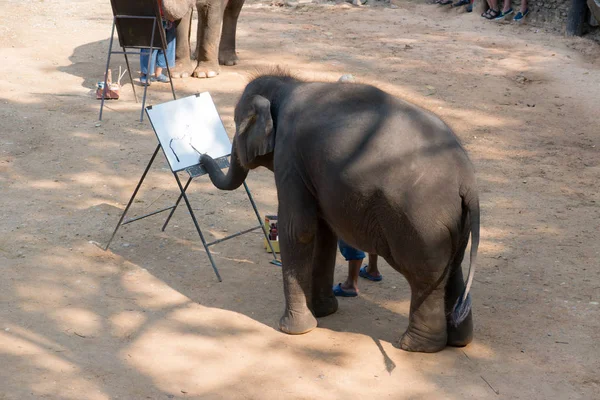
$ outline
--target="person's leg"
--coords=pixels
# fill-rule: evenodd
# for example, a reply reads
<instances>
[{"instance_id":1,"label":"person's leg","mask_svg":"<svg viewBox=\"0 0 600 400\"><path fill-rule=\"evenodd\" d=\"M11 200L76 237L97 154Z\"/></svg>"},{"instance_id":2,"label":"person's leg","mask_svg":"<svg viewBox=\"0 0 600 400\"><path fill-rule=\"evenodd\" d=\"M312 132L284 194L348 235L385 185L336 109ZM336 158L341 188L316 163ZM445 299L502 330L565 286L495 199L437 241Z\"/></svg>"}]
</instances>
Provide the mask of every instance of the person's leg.
<instances>
[{"instance_id":1,"label":"person's leg","mask_svg":"<svg viewBox=\"0 0 600 400\"><path fill-rule=\"evenodd\" d=\"M378 269L378 256L375 254L369 254L369 261L366 270L367 273L372 276L377 277L381 275Z\"/></svg>"},{"instance_id":2,"label":"person's leg","mask_svg":"<svg viewBox=\"0 0 600 400\"><path fill-rule=\"evenodd\" d=\"M360 268L365 257L365 253L350 246L340 239L337 243L341 253L348 262L348 275L346 281L341 284L342 290L352 292L358 293L358 277Z\"/></svg>"},{"instance_id":3,"label":"person's leg","mask_svg":"<svg viewBox=\"0 0 600 400\"><path fill-rule=\"evenodd\" d=\"M487 0L487 1L489 8L486 12L481 15L483 17L487 19L492 19L498 16L500 12L499 9L497 0Z\"/></svg>"},{"instance_id":4,"label":"person's leg","mask_svg":"<svg viewBox=\"0 0 600 400\"><path fill-rule=\"evenodd\" d=\"M150 50L148 49L141 49L140 52L140 70L141 72L140 81L142 84L146 84L148 79L148 63L150 59Z\"/></svg>"},{"instance_id":5,"label":"person's leg","mask_svg":"<svg viewBox=\"0 0 600 400\"><path fill-rule=\"evenodd\" d=\"M167 45L166 52L162 50L158 50L156 64L156 68L155 72L156 80L160 82L169 82L169 78L163 74L163 69L167 68L167 61L170 68L175 66L176 33L175 25L171 25L170 28L165 30Z\"/></svg>"},{"instance_id":6,"label":"person's leg","mask_svg":"<svg viewBox=\"0 0 600 400\"><path fill-rule=\"evenodd\" d=\"M504 0L502 12L504 14L510 10L512 9L511 6L511 0Z\"/></svg>"},{"instance_id":7,"label":"person's leg","mask_svg":"<svg viewBox=\"0 0 600 400\"><path fill-rule=\"evenodd\" d=\"M514 21L519 22L521 22L524 18L529 12L528 7L527 0L522 0L520 10L516 15L514 19Z\"/></svg>"}]
</instances>

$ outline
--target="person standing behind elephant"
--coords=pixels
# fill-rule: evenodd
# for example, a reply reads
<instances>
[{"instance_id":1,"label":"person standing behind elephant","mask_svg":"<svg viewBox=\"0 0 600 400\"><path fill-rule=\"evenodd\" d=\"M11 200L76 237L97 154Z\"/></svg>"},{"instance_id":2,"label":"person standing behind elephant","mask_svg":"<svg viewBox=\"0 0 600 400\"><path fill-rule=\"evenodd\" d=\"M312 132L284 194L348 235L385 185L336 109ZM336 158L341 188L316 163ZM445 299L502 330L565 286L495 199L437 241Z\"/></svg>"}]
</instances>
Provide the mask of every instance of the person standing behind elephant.
<instances>
[{"instance_id":1,"label":"person standing behind elephant","mask_svg":"<svg viewBox=\"0 0 600 400\"><path fill-rule=\"evenodd\" d=\"M340 297L356 297L358 294L358 276L372 281L379 282L383 278L378 269L377 263L378 257L376 254L369 254L369 261L367 265L361 268L362 262L365 257L365 253L352 247L340 239L338 242L338 246L341 253L348 262L348 275L345 283L338 283L333 289L334 295Z\"/></svg>"},{"instance_id":2,"label":"person standing behind elephant","mask_svg":"<svg viewBox=\"0 0 600 400\"><path fill-rule=\"evenodd\" d=\"M140 82L144 85L148 84L148 77L150 74L150 80L165 83L169 82L170 78L163 74L162 70L167 67L167 63L170 68L175 66L176 32L176 28L173 22L165 18L162 5L162 1L158 0L161 16L163 17L162 22L165 33L167 45L166 52L161 49L154 49L150 55L150 49L141 49L140 54L140 63L141 71ZM154 70L154 75L148 72ZM150 68L147 67L150 60Z\"/></svg>"}]
</instances>

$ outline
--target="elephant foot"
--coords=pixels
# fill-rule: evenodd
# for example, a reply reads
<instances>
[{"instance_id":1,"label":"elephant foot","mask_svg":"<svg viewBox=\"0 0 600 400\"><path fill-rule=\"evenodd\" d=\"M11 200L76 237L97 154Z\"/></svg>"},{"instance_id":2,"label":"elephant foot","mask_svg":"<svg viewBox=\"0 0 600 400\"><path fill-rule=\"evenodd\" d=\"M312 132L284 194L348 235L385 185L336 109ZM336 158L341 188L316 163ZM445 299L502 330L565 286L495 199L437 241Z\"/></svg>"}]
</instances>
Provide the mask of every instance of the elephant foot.
<instances>
[{"instance_id":1,"label":"elephant foot","mask_svg":"<svg viewBox=\"0 0 600 400\"><path fill-rule=\"evenodd\" d=\"M230 66L237 65L239 59L234 50L221 50L219 54L219 64L221 65Z\"/></svg>"},{"instance_id":2,"label":"elephant foot","mask_svg":"<svg viewBox=\"0 0 600 400\"><path fill-rule=\"evenodd\" d=\"M190 76L190 72L193 68L191 62L186 62L179 60L177 60L175 66L172 68L170 68L170 71L172 78L178 79L179 78L186 78Z\"/></svg>"},{"instance_id":3,"label":"elephant foot","mask_svg":"<svg viewBox=\"0 0 600 400\"><path fill-rule=\"evenodd\" d=\"M192 76L198 78L211 78L216 77L220 73L220 69L218 65L214 63L208 62L199 62L197 66L193 71Z\"/></svg>"},{"instance_id":4,"label":"elephant foot","mask_svg":"<svg viewBox=\"0 0 600 400\"><path fill-rule=\"evenodd\" d=\"M294 335L298 335L307 333L314 329L317 325L317 321L311 312L307 309L303 314L287 311L284 315L280 320L279 325L281 331L288 334Z\"/></svg>"},{"instance_id":5,"label":"elephant foot","mask_svg":"<svg viewBox=\"0 0 600 400\"><path fill-rule=\"evenodd\" d=\"M447 333L448 331L447 344L448 346L457 347L463 347L467 345L472 342L473 338L473 324L472 313L469 313L466 319L457 327L455 327L450 324L447 325Z\"/></svg>"},{"instance_id":6,"label":"elephant foot","mask_svg":"<svg viewBox=\"0 0 600 400\"><path fill-rule=\"evenodd\" d=\"M338 301L336 297L332 294L331 296L325 297L319 299L313 298L313 312L316 318L321 318L330 315L334 313L338 310Z\"/></svg>"},{"instance_id":7,"label":"elephant foot","mask_svg":"<svg viewBox=\"0 0 600 400\"><path fill-rule=\"evenodd\" d=\"M433 338L425 336L413 328L409 327L403 335L399 343L399 347L403 350L413 352L433 353L438 352L444 349L447 341L446 334L441 335Z\"/></svg>"}]
</instances>

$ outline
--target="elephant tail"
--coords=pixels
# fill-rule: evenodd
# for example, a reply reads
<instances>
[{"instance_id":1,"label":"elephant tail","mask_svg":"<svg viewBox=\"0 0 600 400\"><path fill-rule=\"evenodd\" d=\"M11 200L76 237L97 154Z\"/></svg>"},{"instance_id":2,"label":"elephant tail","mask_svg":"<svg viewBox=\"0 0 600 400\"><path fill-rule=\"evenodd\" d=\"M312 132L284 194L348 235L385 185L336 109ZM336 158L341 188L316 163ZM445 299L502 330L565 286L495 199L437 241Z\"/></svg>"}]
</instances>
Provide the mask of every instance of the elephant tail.
<instances>
[{"instance_id":1,"label":"elephant tail","mask_svg":"<svg viewBox=\"0 0 600 400\"><path fill-rule=\"evenodd\" d=\"M476 190L471 188L462 196L463 206L468 210L470 223L471 246L470 255L470 262L466 285L463 292L456 302L453 309L451 317L451 321L454 326L458 326L468 315L471 309L471 301L470 290L474 276L475 271L475 267L480 237L480 216L479 199Z\"/></svg>"}]
</instances>

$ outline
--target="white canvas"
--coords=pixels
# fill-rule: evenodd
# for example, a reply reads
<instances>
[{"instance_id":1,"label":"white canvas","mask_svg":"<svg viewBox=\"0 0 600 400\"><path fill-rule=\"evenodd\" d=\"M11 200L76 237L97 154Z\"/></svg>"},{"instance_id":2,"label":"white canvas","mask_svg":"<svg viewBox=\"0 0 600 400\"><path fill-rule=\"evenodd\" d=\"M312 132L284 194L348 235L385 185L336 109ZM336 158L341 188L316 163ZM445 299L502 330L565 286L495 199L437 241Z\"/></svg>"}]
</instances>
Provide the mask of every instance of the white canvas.
<instances>
[{"instance_id":1,"label":"white canvas","mask_svg":"<svg viewBox=\"0 0 600 400\"><path fill-rule=\"evenodd\" d=\"M176 172L198 164L200 155L206 153L214 159L230 155L231 149L231 143L215 106L209 93L205 92L198 96L194 95L156 105L146 109L147 114L165 154L172 170Z\"/></svg>"}]
</instances>

